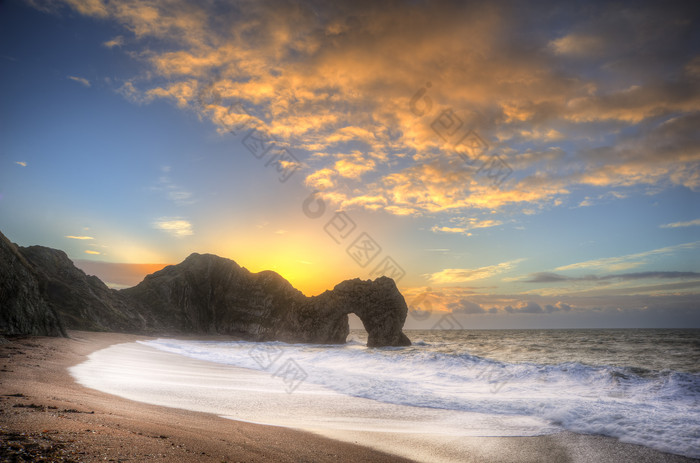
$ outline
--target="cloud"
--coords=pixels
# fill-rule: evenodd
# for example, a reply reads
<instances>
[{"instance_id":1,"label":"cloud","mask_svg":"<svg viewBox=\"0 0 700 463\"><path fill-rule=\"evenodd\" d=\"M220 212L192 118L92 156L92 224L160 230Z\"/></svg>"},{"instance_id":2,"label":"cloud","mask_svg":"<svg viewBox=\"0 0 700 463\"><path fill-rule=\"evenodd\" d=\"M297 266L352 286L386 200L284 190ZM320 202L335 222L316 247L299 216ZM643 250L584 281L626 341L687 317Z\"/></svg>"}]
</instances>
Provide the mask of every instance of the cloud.
<instances>
[{"instance_id":1,"label":"cloud","mask_svg":"<svg viewBox=\"0 0 700 463\"><path fill-rule=\"evenodd\" d=\"M649 279L664 279L689 278L696 279L700 278L700 273L696 272L666 271L651 271L649 272L641 272L624 274L614 275L608 275L600 278L603 279L619 279L626 280Z\"/></svg>"},{"instance_id":2,"label":"cloud","mask_svg":"<svg viewBox=\"0 0 700 463\"><path fill-rule=\"evenodd\" d=\"M471 326L488 328L503 327L507 320L501 317L540 315L536 318L541 325L529 325L533 328L592 327L624 327L695 326L700 319L700 281L694 280L631 288L614 287L601 290L589 290L573 293L549 295L535 292L521 293L492 293L489 288L473 286L467 287L447 286L431 291L421 288L400 288L408 304L418 311L416 319L410 312L406 322L416 326L416 320L422 320L433 314L452 312L458 317L480 314L470 320ZM424 305L421 296L430 294L430 305ZM512 328L523 328L523 324L513 324ZM494 323L481 324L490 320ZM518 317L519 323L524 319Z\"/></svg>"},{"instance_id":3,"label":"cloud","mask_svg":"<svg viewBox=\"0 0 700 463\"><path fill-rule=\"evenodd\" d=\"M90 236L82 236L66 235L65 238L79 240L93 240L94 238Z\"/></svg>"},{"instance_id":4,"label":"cloud","mask_svg":"<svg viewBox=\"0 0 700 463\"><path fill-rule=\"evenodd\" d=\"M514 306L508 305L503 308L503 311L510 314L550 314L556 312L562 312L566 313L571 311L574 308L570 305L560 301L553 304L544 304L542 305L533 301L527 301ZM492 313L498 313L498 309L496 311Z\"/></svg>"},{"instance_id":5,"label":"cloud","mask_svg":"<svg viewBox=\"0 0 700 463\"><path fill-rule=\"evenodd\" d=\"M486 310L484 309L478 304L465 299L461 299L458 303L453 303L448 305L452 312L453 313L473 314L477 314L486 313Z\"/></svg>"},{"instance_id":6,"label":"cloud","mask_svg":"<svg viewBox=\"0 0 700 463\"><path fill-rule=\"evenodd\" d=\"M163 166L161 170L163 174L158 179L158 184L151 188L155 191L160 191L165 193L165 197L178 206L187 206L197 202L192 192L185 189L174 183L170 176L168 175L172 169L170 166Z\"/></svg>"},{"instance_id":7,"label":"cloud","mask_svg":"<svg viewBox=\"0 0 700 463\"><path fill-rule=\"evenodd\" d=\"M117 36L110 40L103 42L103 46L107 47L108 48L120 47L125 44L124 43L124 37L120 35L121 36Z\"/></svg>"},{"instance_id":8,"label":"cloud","mask_svg":"<svg viewBox=\"0 0 700 463\"><path fill-rule=\"evenodd\" d=\"M552 273L546 272L540 272L531 275L529 279L523 281L530 283L549 283L556 282L569 281L569 277Z\"/></svg>"},{"instance_id":9,"label":"cloud","mask_svg":"<svg viewBox=\"0 0 700 463\"><path fill-rule=\"evenodd\" d=\"M179 205L192 204L192 199L193 195L191 192L182 190L167 191L167 197L174 202Z\"/></svg>"},{"instance_id":10,"label":"cloud","mask_svg":"<svg viewBox=\"0 0 700 463\"><path fill-rule=\"evenodd\" d=\"M562 311L567 312L571 311L574 308L570 305L560 301L555 304L555 307Z\"/></svg>"},{"instance_id":11,"label":"cloud","mask_svg":"<svg viewBox=\"0 0 700 463\"><path fill-rule=\"evenodd\" d=\"M596 54L604 50L605 42L601 37L580 35L581 34L569 34L569 35L559 38L550 42L550 46L554 53L564 55L587 55Z\"/></svg>"},{"instance_id":12,"label":"cloud","mask_svg":"<svg viewBox=\"0 0 700 463\"><path fill-rule=\"evenodd\" d=\"M222 132L243 116L229 110L233 101L241 102L270 132L288 145L307 151L306 184L323 190L324 198L342 207L381 209L395 215L463 216L466 210L502 210L512 205L531 212L558 205L576 188L683 187L700 190L700 150L695 128L700 120L699 62L687 38L698 18L696 10L651 3L595 4L552 7L557 14L542 14L542 8L523 8L514 2L391 2L372 5L347 1L324 3L274 1L217 3L170 0L108 2L65 0L66 4L82 14L118 23L129 34L134 56L148 67L119 89L130 100L140 104L164 98L217 124ZM466 131L475 131L485 143L482 153L439 130L438 117L451 107ZM514 168L513 176L496 187L477 161L502 159ZM441 223L436 232L464 233L468 227ZM121 46L121 35L105 43Z\"/></svg>"},{"instance_id":13,"label":"cloud","mask_svg":"<svg viewBox=\"0 0 700 463\"><path fill-rule=\"evenodd\" d=\"M508 271L514 268L522 259L517 259L511 261L500 263L496 265L489 266L473 269L445 269L435 273L425 275L432 282L438 284L448 284L466 282L475 280L488 278Z\"/></svg>"},{"instance_id":14,"label":"cloud","mask_svg":"<svg viewBox=\"0 0 700 463\"><path fill-rule=\"evenodd\" d=\"M634 285L613 283L609 284L598 284L573 290L565 289L554 289L550 288L524 292L523 294L533 295L537 294L544 296L570 299L574 298L592 299L599 298L599 304L613 304L614 300L619 297L648 296L669 297L675 294L695 294L699 296L700 282L697 278L684 281L680 281L671 283L645 284Z\"/></svg>"},{"instance_id":15,"label":"cloud","mask_svg":"<svg viewBox=\"0 0 700 463\"><path fill-rule=\"evenodd\" d=\"M695 220L677 222L660 225L660 228L676 228L683 227L696 226L700 226L700 219L693 219Z\"/></svg>"},{"instance_id":16,"label":"cloud","mask_svg":"<svg viewBox=\"0 0 700 463\"><path fill-rule=\"evenodd\" d=\"M484 182L484 178L475 177L473 169L461 162L460 158L455 156L410 166L398 172L389 174L373 182L367 182L364 186L370 193L359 196L369 200L363 203L367 207L378 205L390 212L398 215L436 213L461 214L465 210L493 210L516 203L543 203L552 202L557 195L566 193L566 190L555 185L547 185L539 181L526 179L508 189L498 189ZM353 204L353 199L347 192L336 189L332 194L324 191L324 197L345 207ZM468 228L452 226L447 228Z\"/></svg>"},{"instance_id":17,"label":"cloud","mask_svg":"<svg viewBox=\"0 0 700 463\"><path fill-rule=\"evenodd\" d=\"M87 87L91 87L91 83L86 79L81 77L71 76L70 75L66 77L69 79L75 81Z\"/></svg>"},{"instance_id":18,"label":"cloud","mask_svg":"<svg viewBox=\"0 0 700 463\"><path fill-rule=\"evenodd\" d=\"M642 272L619 274L607 275L603 276L589 275L578 277L571 277L553 273L543 272L532 274L529 279L523 281L527 283L548 283L571 282L594 282L610 280L620 280L624 281L644 279L700 279L700 273L696 272L666 271L649 271L647 272Z\"/></svg>"},{"instance_id":19,"label":"cloud","mask_svg":"<svg viewBox=\"0 0 700 463\"><path fill-rule=\"evenodd\" d=\"M26 167L27 166L27 162L23 161L15 161L15 163L23 167Z\"/></svg>"},{"instance_id":20,"label":"cloud","mask_svg":"<svg viewBox=\"0 0 700 463\"><path fill-rule=\"evenodd\" d=\"M645 258L657 255L671 254L681 250L690 249L694 248L700 245L700 241L696 241L657 249L644 252L616 257L603 258L590 260L558 267L554 270L561 271L585 268L605 268L609 270L619 270L643 265Z\"/></svg>"},{"instance_id":21,"label":"cloud","mask_svg":"<svg viewBox=\"0 0 700 463\"><path fill-rule=\"evenodd\" d=\"M96 251L90 250L86 250L84 251L86 254L95 255L100 255L101 253Z\"/></svg>"},{"instance_id":22,"label":"cloud","mask_svg":"<svg viewBox=\"0 0 700 463\"><path fill-rule=\"evenodd\" d=\"M501 225L504 223L499 220L489 219L480 220L477 218L461 218L457 217L450 220L451 224L448 226L441 226L435 225L430 229L435 233L461 233L470 236L472 235L469 231L476 229L493 227Z\"/></svg>"},{"instance_id":23,"label":"cloud","mask_svg":"<svg viewBox=\"0 0 700 463\"><path fill-rule=\"evenodd\" d=\"M431 228L431 231L438 233L458 233L465 234L468 236L472 236L472 233L468 233L468 229L460 227L438 226L436 225Z\"/></svg>"},{"instance_id":24,"label":"cloud","mask_svg":"<svg viewBox=\"0 0 700 463\"><path fill-rule=\"evenodd\" d=\"M171 235L178 238L182 238L186 236L193 235L192 224L186 219L179 217L162 217L153 222L153 227L166 232Z\"/></svg>"},{"instance_id":25,"label":"cloud","mask_svg":"<svg viewBox=\"0 0 700 463\"><path fill-rule=\"evenodd\" d=\"M520 313L535 314L544 313L545 311L537 302L528 301L527 303L521 306L515 308L509 305L504 308L505 311L509 313ZM552 305L548 306L549 312L557 310Z\"/></svg>"},{"instance_id":26,"label":"cloud","mask_svg":"<svg viewBox=\"0 0 700 463\"><path fill-rule=\"evenodd\" d=\"M349 155L341 155L339 160L335 162L333 171L334 170L339 176L354 179L358 179L365 173L372 171L375 166L375 162L371 159L367 159L360 152L356 152Z\"/></svg>"},{"instance_id":27,"label":"cloud","mask_svg":"<svg viewBox=\"0 0 700 463\"><path fill-rule=\"evenodd\" d=\"M104 17L108 15L107 5L103 4L103 0L65 0L63 1L82 14L100 17Z\"/></svg>"}]
</instances>

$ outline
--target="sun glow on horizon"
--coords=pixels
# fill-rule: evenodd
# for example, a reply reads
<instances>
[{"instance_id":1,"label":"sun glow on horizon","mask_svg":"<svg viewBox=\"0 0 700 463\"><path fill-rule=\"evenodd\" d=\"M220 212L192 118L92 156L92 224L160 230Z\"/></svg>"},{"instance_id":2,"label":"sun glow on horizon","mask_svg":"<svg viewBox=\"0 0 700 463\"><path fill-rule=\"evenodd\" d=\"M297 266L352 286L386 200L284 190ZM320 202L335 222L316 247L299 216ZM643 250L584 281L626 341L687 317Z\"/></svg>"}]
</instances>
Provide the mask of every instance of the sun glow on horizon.
<instances>
[{"instance_id":1,"label":"sun glow on horizon","mask_svg":"<svg viewBox=\"0 0 700 463\"><path fill-rule=\"evenodd\" d=\"M300 248L279 248L271 247L266 250L260 250L252 254L240 253L236 258L232 252L227 255L238 264L254 273L270 270L279 274L307 296L317 295L332 288L345 279L357 277L341 266L334 260L322 255L310 255L306 252L302 252Z\"/></svg>"},{"instance_id":2,"label":"sun glow on horizon","mask_svg":"<svg viewBox=\"0 0 700 463\"><path fill-rule=\"evenodd\" d=\"M515 2L373 2L192 2L181 0L123 1L2 1L0 20L1 99L4 124L0 124L0 229L20 246L41 245L62 250L116 288L136 284L163 263L179 264L194 251L228 258L253 272L274 270L309 297L347 280L376 278L389 261L408 304L427 291L434 312L450 312L466 327L700 325L700 245L696 245L700 214L700 79L700 56L694 42L700 11L684 3L594 2L523 7ZM372 244L359 252L356 243Z\"/></svg>"}]
</instances>

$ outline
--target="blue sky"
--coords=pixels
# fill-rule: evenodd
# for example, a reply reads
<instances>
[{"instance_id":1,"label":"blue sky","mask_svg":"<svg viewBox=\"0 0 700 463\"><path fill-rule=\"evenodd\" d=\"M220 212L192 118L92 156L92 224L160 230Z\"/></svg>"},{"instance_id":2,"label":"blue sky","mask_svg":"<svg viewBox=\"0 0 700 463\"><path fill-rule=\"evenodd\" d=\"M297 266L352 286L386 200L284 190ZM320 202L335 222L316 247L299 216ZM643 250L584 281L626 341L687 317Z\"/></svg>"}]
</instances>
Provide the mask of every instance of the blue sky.
<instances>
[{"instance_id":1,"label":"blue sky","mask_svg":"<svg viewBox=\"0 0 700 463\"><path fill-rule=\"evenodd\" d=\"M208 252L231 258L252 271L274 269L307 294L317 294L345 279L393 275L412 310L407 327L428 327L448 323L466 328L700 326L700 43L697 8L682 2L561 5L545 2L526 8L513 2L390 2L381 4L303 2L65 1L15 1L0 4L0 230L19 245L39 244L62 249L81 267L117 288L130 285L161 265L180 262L191 252ZM260 135L275 139L251 144Z\"/></svg>"}]
</instances>

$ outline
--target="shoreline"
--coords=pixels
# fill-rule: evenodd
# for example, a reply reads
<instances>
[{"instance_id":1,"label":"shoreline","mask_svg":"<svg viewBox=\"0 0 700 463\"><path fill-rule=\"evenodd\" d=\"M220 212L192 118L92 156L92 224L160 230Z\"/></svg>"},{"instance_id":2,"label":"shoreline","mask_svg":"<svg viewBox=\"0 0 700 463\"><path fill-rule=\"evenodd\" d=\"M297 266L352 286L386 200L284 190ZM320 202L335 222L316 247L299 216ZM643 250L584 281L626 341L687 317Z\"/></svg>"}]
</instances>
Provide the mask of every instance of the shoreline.
<instances>
[{"instance_id":1,"label":"shoreline","mask_svg":"<svg viewBox=\"0 0 700 463\"><path fill-rule=\"evenodd\" d=\"M122 461L217 462L228 461L283 462L330 462L345 459L352 461L399 463L408 460L358 445L354 445L287 428L273 427L221 418L215 415L135 402L78 385L67 369L85 361L90 353L116 344L153 338L136 335L71 331L70 338L28 337L9 339L9 343L0 345L0 460L6 461L29 454L37 459L42 456L50 461L62 458L66 461Z\"/></svg>"},{"instance_id":2,"label":"shoreline","mask_svg":"<svg viewBox=\"0 0 700 463\"><path fill-rule=\"evenodd\" d=\"M405 438L406 445L415 445L415 437L363 432L324 432L326 437L295 429L234 420L211 414L137 402L81 386L70 375L68 368L84 362L91 353L116 344L152 339L148 336L72 331L70 339L35 337L19 338L0 346L0 439L2 446L0 457L8 457L3 452L38 452L34 455L62 456L70 461L94 461L98 460L137 461L156 459L173 461L351 461L405 462L410 460L391 454L393 447L387 443ZM616 461L643 461L682 462L699 461L600 436L562 433L531 437L464 437L458 456L444 449L428 448L409 456L431 455L444 460L507 462L524 461ZM228 340L223 337L210 338Z\"/></svg>"}]
</instances>

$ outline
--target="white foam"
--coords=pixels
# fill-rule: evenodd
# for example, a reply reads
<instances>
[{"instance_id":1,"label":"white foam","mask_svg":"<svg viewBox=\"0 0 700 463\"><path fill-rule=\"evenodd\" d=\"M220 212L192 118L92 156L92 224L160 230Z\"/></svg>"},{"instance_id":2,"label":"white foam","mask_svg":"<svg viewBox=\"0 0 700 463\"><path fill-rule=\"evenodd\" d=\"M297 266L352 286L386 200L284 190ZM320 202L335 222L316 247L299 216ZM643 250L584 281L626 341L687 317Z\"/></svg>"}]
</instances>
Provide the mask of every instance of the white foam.
<instances>
[{"instance_id":1,"label":"white foam","mask_svg":"<svg viewBox=\"0 0 700 463\"><path fill-rule=\"evenodd\" d=\"M211 413L237 420L302 429L350 442L361 442L399 455L433 461L459 461L461 436L530 436L557 431L540 418L512 415L498 415L391 404L342 394L306 380L289 394L283 379L270 373L188 358L138 343L118 344L93 353L87 361L70 369L71 373L81 385L133 400L164 406ZM434 459L438 448L443 456L439 459Z\"/></svg>"},{"instance_id":2,"label":"white foam","mask_svg":"<svg viewBox=\"0 0 700 463\"><path fill-rule=\"evenodd\" d=\"M293 359L306 376L303 387L322 387L324 391L370 400L375 404L402 406L420 410L440 410L440 426L447 435L460 428L462 435L473 435L469 424L489 416L488 423L479 423L485 430L484 435L533 435L559 428L576 432L607 435L660 450L700 458L700 377L696 374L672 372L637 372L621 367L596 367L573 363L545 365L531 363L509 364L454 351L454 346L437 343L417 345L407 348L368 349L356 343L342 346L294 345L279 343L214 342L158 340L146 343L162 350L198 359L257 370L268 376L258 379L269 387L271 374L284 359ZM400 422L413 421L411 425L422 433L429 433L431 426L423 426L420 420L401 414L393 424L398 431ZM530 429L518 429L513 420L514 415L532 420ZM465 421L451 421L456 412L476 414ZM501 417L510 417L504 424ZM351 429L346 421L344 429Z\"/></svg>"}]
</instances>

